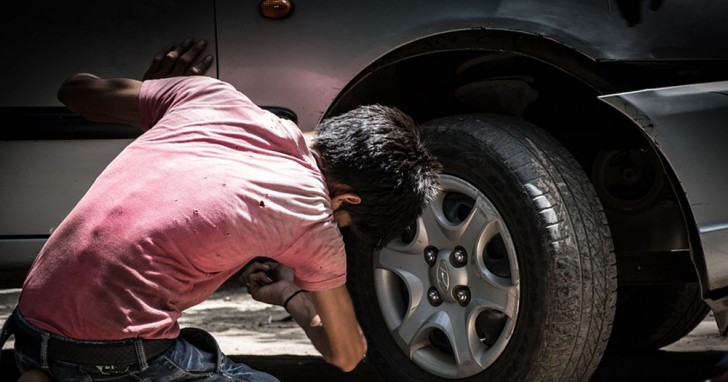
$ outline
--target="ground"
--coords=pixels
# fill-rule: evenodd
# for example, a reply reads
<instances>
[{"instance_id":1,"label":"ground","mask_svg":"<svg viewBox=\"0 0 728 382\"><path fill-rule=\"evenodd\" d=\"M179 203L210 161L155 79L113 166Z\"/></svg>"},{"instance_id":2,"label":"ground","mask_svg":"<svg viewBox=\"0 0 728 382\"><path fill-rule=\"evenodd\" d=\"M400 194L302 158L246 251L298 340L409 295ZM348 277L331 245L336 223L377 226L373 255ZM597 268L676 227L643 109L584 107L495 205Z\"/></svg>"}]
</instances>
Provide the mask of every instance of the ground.
<instances>
[{"instance_id":1,"label":"ground","mask_svg":"<svg viewBox=\"0 0 728 382\"><path fill-rule=\"evenodd\" d=\"M343 381L360 382L378 380L372 367L365 359L354 372L345 374L324 362L307 339L303 331L293 322L282 308L256 302L246 293L245 288L234 284L223 287L204 303L187 311L180 322L182 327L199 327L208 330L217 338L224 353L255 368L267 371L279 377L282 382L293 381L309 381L326 382ZM714 366L728 349L728 339L720 336L713 318L709 315L695 330L678 342L651 354L627 357L605 357L591 382L635 381L664 381L699 382L722 371ZM19 293L18 289L0 290L0 318L4 320L13 308ZM1 370L7 372L7 360L5 356L12 348L12 339L4 346Z\"/></svg>"}]
</instances>

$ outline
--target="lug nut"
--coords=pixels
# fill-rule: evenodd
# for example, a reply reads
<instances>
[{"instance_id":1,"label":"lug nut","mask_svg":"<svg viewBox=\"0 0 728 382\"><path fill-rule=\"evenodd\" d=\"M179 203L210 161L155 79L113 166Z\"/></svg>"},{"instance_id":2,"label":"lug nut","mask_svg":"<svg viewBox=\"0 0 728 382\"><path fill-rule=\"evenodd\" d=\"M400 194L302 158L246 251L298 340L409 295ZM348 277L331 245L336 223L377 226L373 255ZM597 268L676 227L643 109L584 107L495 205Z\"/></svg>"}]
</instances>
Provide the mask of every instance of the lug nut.
<instances>
[{"instance_id":1,"label":"lug nut","mask_svg":"<svg viewBox=\"0 0 728 382\"><path fill-rule=\"evenodd\" d=\"M458 286L460 287L456 287L453 291L455 299L456 299L461 306L465 306L468 305L471 299L471 294L469 288L465 286Z\"/></svg>"},{"instance_id":2,"label":"lug nut","mask_svg":"<svg viewBox=\"0 0 728 382\"><path fill-rule=\"evenodd\" d=\"M466 265L468 260L467 252L466 252L464 248L458 246L458 247L455 248L451 254L451 263L456 267L461 267Z\"/></svg>"},{"instance_id":3,"label":"lug nut","mask_svg":"<svg viewBox=\"0 0 728 382\"><path fill-rule=\"evenodd\" d=\"M442 303L442 299L439 293L436 288L432 287L428 290L427 296L429 303L434 306L438 306Z\"/></svg>"},{"instance_id":4,"label":"lug nut","mask_svg":"<svg viewBox=\"0 0 728 382\"><path fill-rule=\"evenodd\" d=\"M425 249L424 254L425 260L431 268L435 263L437 259L438 252L437 248L430 246L429 246Z\"/></svg>"}]
</instances>

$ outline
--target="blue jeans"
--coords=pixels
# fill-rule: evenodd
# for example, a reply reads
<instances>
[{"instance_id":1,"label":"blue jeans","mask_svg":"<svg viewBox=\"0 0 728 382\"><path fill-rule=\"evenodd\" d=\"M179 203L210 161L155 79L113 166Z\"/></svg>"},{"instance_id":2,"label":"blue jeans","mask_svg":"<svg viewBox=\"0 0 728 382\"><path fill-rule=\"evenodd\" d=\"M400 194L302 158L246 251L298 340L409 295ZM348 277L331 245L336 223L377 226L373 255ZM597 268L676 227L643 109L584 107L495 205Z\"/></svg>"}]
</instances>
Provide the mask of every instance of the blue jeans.
<instances>
[{"instance_id":1,"label":"blue jeans","mask_svg":"<svg viewBox=\"0 0 728 382\"><path fill-rule=\"evenodd\" d=\"M200 329L188 328L182 330L180 336L168 350L153 359L147 361L148 367L143 368L138 365L133 365L123 373L107 374L83 368L79 365L57 361L49 360L47 369L41 367L40 354L24 354L16 349L15 354L16 362L21 373L26 370L37 369L42 370L51 375L54 380L61 381L106 381L123 382L127 381L142 382L203 381L212 381L279 382L276 378L266 373L254 370L244 364L236 363L223 354L214 338L208 333ZM17 320L25 320L16 313Z\"/></svg>"}]
</instances>

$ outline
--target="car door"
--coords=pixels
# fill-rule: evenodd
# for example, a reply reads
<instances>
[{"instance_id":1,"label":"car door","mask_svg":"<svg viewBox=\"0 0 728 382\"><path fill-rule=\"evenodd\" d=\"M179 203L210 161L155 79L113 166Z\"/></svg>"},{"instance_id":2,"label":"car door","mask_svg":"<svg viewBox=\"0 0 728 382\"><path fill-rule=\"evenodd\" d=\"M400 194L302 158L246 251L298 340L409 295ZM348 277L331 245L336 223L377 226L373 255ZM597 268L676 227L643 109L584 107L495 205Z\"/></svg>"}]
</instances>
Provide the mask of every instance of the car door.
<instances>
[{"instance_id":1,"label":"car door","mask_svg":"<svg viewBox=\"0 0 728 382\"><path fill-rule=\"evenodd\" d=\"M4 50L1 75L3 87L0 91L0 181L0 269L27 269L49 235L73 207L104 168L139 132L136 128L92 123L70 112L56 100L56 91L66 77L77 72L88 72L104 77L127 77L140 79L154 55L170 44L188 37L205 38L210 44L208 49L214 53L214 3L206 1L129 2L113 1L86 1L22 2L14 5L14 11L3 12L1 24ZM217 76L214 66L208 75Z\"/></svg>"}]
</instances>

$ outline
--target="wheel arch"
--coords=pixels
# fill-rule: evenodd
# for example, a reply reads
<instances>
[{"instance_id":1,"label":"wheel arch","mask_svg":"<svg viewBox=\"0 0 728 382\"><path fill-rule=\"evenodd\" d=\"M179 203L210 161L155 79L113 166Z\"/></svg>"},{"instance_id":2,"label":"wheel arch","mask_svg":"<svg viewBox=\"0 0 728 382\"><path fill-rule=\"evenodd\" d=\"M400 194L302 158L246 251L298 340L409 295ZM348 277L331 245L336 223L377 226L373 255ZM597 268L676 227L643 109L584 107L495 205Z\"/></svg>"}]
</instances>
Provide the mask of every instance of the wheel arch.
<instances>
[{"instance_id":1,"label":"wheel arch","mask_svg":"<svg viewBox=\"0 0 728 382\"><path fill-rule=\"evenodd\" d=\"M480 28L452 31L423 38L393 49L363 70L345 86L323 116L335 115L362 104L381 103L399 107L420 122L448 115L476 112L499 112L518 116L543 128L563 144L577 159L595 183L594 166L601 152L619 150L647 150L660 164L662 173L672 173L665 161L659 160L659 153L640 128L618 111L606 105L597 98L602 95L643 86L635 72L620 63L600 61L561 42L539 35L510 30ZM632 239L631 228L613 230L618 259L623 258L620 275L630 271L629 279L638 281L644 274L633 273L633 255L638 252L658 253L649 260L664 262L674 249L684 250L689 244L690 216L679 216L673 210L667 219L655 219L676 239L668 249L655 240L646 248L635 248L628 243ZM485 101L465 102L456 95L458 90L478 82L485 82ZM537 92L538 99L510 110L504 110L503 105L515 100L513 94L530 88ZM646 276L649 283L655 278L695 279L695 274L662 275L651 273ZM664 199L678 200L683 192L673 183ZM629 219L621 212L610 216L610 226L618 226ZM660 82L659 74L647 81ZM509 95L492 98L495 93ZM642 65L638 74L644 74ZM527 102L517 98L515 102ZM634 261L647 261L643 258Z\"/></svg>"}]
</instances>

